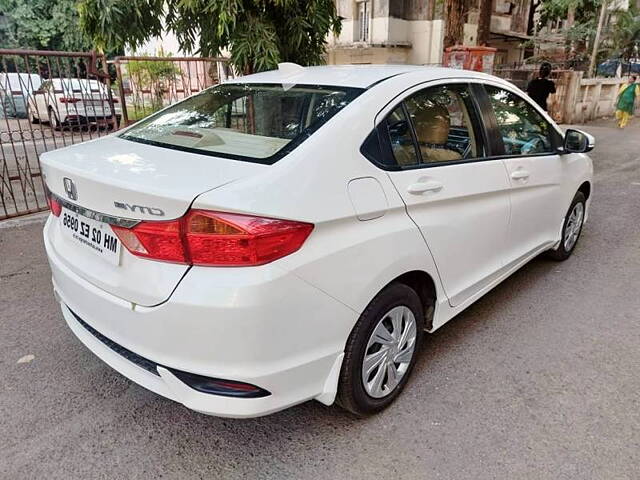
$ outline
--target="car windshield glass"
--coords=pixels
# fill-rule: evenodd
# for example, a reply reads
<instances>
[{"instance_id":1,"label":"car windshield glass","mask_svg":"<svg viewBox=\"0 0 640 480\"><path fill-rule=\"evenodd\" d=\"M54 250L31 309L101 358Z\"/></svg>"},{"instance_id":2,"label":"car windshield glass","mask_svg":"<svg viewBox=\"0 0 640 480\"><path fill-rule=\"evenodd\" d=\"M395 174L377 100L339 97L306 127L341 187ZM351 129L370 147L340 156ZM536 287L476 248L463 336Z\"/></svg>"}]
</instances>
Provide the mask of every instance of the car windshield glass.
<instances>
[{"instance_id":1,"label":"car windshield glass","mask_svg":"<svg viewBox=\"0 0 640 480\"><path fill-rule=\"evenodd\" d=\"M361 93L363 89L321 86L271 84L224 84L206 90L158 113L141 122L122 134L121 138L165 147L230 158L267 163L272 163L288 153Z\"/></svg>"}]
</instances>

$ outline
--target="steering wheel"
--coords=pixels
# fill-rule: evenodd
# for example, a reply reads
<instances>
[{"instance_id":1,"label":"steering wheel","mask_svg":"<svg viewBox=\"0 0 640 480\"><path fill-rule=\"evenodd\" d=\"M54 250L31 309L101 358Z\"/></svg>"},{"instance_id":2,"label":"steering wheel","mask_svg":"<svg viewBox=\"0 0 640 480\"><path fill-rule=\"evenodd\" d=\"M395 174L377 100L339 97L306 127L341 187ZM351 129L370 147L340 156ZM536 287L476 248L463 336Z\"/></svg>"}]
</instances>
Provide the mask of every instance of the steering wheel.
<instances>
[{"instance_id":1,"label":"steering wheel","mask_svg":"<svg viewBox=\"0 0 640 480\"><path fill-rule=\"evenodd\" d=\"M532 139L524 144L521 148L521 154L526 154L537 153L544 149L544 140L539 136L537 136Z\"/></svg>"}]
</instances>

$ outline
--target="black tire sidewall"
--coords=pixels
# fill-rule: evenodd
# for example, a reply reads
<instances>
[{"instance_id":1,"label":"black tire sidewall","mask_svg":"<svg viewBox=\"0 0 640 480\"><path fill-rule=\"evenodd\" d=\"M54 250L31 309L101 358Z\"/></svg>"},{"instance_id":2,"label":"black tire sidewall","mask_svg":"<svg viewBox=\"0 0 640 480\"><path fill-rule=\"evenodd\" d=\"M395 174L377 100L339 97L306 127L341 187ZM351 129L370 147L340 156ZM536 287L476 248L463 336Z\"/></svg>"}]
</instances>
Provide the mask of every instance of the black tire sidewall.
<instances>
[{"instance_id":1,"label":"black tire sidewall","mask_svg":"<svg viewBox=\"0 0 640 480\"><path fill-rule=\"evenodd\" d=\"M57 130L59 130L63 127L58 119L56 114L52 108L49 108L49 123L52 129Z\"/></svg>"},{"instance_id":2,"label":"black tire sidewall","mask_svg":"<svg viewBox=\"0 0 640 480\"><path fill-rule=\"evenodd\" d=\"M377 295L364 311L353 330L348 341L341 376L340 388L343 401L340 402L344 407L359 415L366 415L378 412L391 404L404 388L412 372L424 334L424 316L423 307L419 297L415 291L406 285L397 283L390 285ZM415 316L417 324L416 341L413 357L405 374L393 392L385 397L381 398L374 398L367 394L362 382L361 371L366 347L369 339L380 318L390 310L398 306L407 306Z\"/></svg>"}]
</instances>

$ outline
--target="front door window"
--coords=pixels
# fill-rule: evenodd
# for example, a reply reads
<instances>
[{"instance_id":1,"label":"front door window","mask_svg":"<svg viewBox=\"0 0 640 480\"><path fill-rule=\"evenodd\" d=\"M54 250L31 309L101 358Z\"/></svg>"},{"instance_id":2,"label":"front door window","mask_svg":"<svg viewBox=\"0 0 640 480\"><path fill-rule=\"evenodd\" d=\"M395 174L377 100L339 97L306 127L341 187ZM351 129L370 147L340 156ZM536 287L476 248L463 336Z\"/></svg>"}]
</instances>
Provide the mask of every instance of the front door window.
<instances>
[{"instance_id":1,"label":"front door window","mask_svg":"<svg viewBox=\"0 0 640 480\"><path fill-rule=\"evenodd\" d=\"M487 91L498 125L504 145L505 155L516 156L520 155L524 156L554 152L553 129L547 120L529 103L512 92L494 86L485 86Z\"/></svg>"}]
</instances>

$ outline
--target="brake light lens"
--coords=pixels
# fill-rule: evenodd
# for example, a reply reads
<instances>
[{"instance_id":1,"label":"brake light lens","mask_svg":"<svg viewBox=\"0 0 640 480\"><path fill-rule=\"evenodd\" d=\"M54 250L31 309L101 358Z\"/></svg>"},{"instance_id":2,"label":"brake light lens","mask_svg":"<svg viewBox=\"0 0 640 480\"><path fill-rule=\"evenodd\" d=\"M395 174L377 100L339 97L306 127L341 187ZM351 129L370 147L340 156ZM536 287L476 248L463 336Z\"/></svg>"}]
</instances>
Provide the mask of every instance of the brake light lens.
<instances>
[{"instance_id":1,"label":"brake light lens","mask_svg":"<svg viewBox=\"0 0 640 480\"><path fill-rule=\"evenodd\" d=\"M60 103L76 103L80 101L80 99L79 98L69 97L60 97L59 99Z\"/></svg>"},{"instance_id":2,"label":"brake light lens","mask_svg":"<svg viewBox=\"0 0 640 480\"><path fill-rule=\"evenodd\" d=\"M62 206L55 196L47 189L46 192L46 196L47 202L51 212L55 217L59 217L61 213L62 207Z\"/></svg>"},{"instance_id":3,"label":"brake light lens","mask_svg":"<svg viewBox=\"0 0 640 480\"><path fill-rule=\"evenodd\" d=\"M286 220L201 210L192 210L180 219L166 222L142 222L130 229L114 226L112 228L123 244L133 255L156 260L202 266L254 266L266 264L295 252L303 245L313 229L313 224Z\"/></svg>"}]
</instances>

